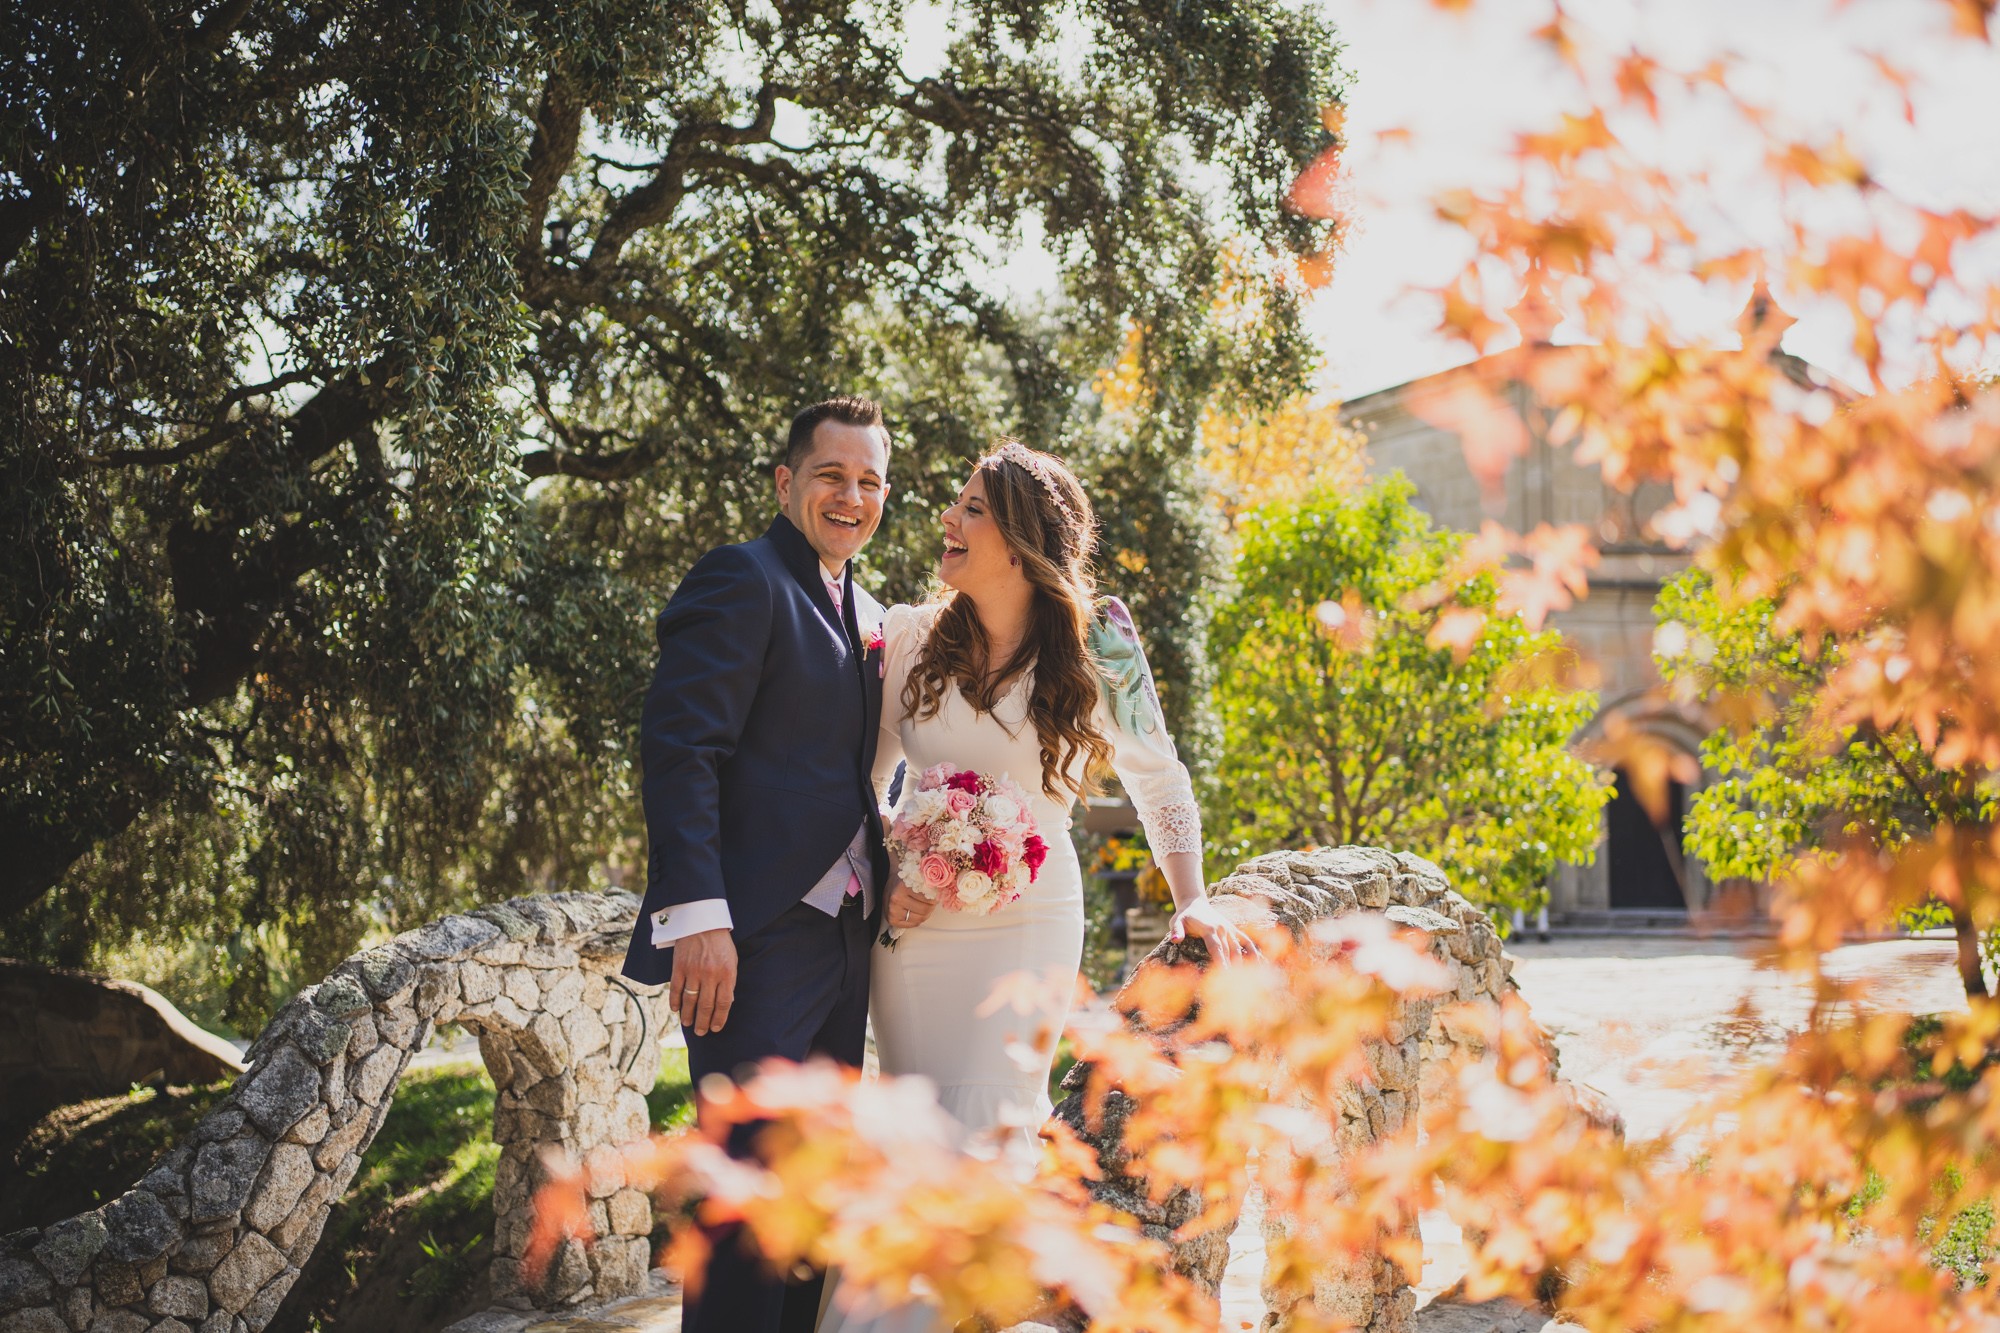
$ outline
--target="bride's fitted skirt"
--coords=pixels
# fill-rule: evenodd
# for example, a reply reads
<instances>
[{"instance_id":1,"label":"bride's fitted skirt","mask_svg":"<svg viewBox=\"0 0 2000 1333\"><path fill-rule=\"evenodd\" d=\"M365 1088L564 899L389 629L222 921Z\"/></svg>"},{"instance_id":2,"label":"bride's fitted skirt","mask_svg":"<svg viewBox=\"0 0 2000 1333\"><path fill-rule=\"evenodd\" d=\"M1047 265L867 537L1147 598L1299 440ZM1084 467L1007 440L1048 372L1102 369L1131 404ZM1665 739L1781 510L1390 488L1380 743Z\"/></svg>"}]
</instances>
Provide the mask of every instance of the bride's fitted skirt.
<instances>
[{"instance_id":1,"label":"bride's fitted skirt","mask_svg":"<svg viewBox=\"0 0 2000 1333\"><path fill-rule=\"evenodd\" d=\"M893 950L877 944L871 964L871 1017L882 1075L922 1075L936 1084L940 1103L967 1131L971 1150L1017 1161L1024 1174L1032 1168L1040 1126L1051 1111L1047 1085L1056 1045L1066 1019L1081 960L1084 920L1080 869L1068 840L1060 834L1040 875L1021 900L989 917L936 912L921 926L904 931ZM949 1333L937 1311L924 1305L907 1305L879 1313L845 1308L835 1281L830 1281L819 1333ZM1004 1003L987 1003L1014 974L1028 974L1034 985L1006 985Z\"/></svg>"},{"instance_id":2,"label":"bride's fitted skirt","mask_svg":"<svg viewBox=\"0 0 2000 1333\"><path fill-rule=\"evenodd\" d=\"M895 949L877 946L871 965L871 1015L883 1075L921 1075L935 1082L942 1107L978 1138L1005 1126L1009 1138L1031 1145L1050 1108L1046 1082L1080 967L1084 928L1081 882L1075 857L1066 840L1054 847L1037 880L1017 902L988 917L936 911L923 925L903 932ZM1018 973L1034 979L1033 987L1010 984ZM1008 981L1004 998L995 994Z\"/></svg>"}]
</instances>

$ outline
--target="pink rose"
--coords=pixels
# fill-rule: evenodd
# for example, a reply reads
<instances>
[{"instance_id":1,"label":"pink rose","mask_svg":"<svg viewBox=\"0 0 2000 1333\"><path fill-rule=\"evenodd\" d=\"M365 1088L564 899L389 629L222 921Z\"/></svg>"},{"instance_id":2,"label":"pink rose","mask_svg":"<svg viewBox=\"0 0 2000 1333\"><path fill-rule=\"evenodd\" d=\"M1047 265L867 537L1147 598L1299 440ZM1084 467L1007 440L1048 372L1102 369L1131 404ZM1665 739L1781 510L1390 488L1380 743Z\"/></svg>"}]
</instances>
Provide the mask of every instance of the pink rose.
<instances>
[{"instance_id":1,"label":"pink rose","mask_svg":"<svg viewBox=\"0 0 2000 1333\"><path fill-rule=\"evenodd\" d=\"M920 872L925 885L935 891L943 890L954 883L956 878L955 870L949 860L941 854L932 853L925 856L920 865Z\"/></svg>"},{"instance_id":2,"label":"pink rose","mask_svg":"<svg viewBox=\"0 0 2000 1333\"><path fill-rule=\"evenodd\" d=\"M954 788L946 794L946 807L953 816L962 817L970 814L977 804L976 795L961 788Z\"/></svg>"},{"instance_id":3,"label":"pink rose","mask_svg":"<svg viewBox=\"0 0 2000 1333\"><path fill-rule=\"evenodd\" d=\"M899 842L909 851L921 854L929 850L931 837L930 826L918 826L906 830L896 835Z\"/></svg>"},{"instance_id":4,"label":"pink rose","mask_svg":"<svg viewBox=\"0 0 2000 1333\"><path fill-rule=\"evenodd\" d=\"M989 876L996 877L1005 871L1007 864L1007 858L1003 849L990 839L976 845L972 853L974 869Z\"/></svg>"}]
</instances>

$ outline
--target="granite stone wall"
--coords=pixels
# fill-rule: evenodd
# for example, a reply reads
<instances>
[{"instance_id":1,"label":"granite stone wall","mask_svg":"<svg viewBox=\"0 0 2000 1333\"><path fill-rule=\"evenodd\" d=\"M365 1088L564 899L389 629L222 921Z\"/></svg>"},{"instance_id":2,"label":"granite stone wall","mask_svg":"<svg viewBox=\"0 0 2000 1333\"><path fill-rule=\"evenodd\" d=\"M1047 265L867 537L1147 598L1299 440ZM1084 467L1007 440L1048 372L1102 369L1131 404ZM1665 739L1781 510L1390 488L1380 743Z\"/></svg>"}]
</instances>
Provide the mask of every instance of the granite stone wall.
<instances>
[{"instance_id":1,"label":"granite stone wall","mask_svg":"<svg viewBox=\"0 0 2000 1333\"><path fill-rule=\"evenodd\" d=\"M672 1014L658 988L633 986L617 974L637 899L616 893L528 897L436 921L353 958L283 1008L246 1055L248 1069L194 1133L121 1197L75 1218L0 1238L0 1333L255 1333L271 1322L380 1126L402 1072L439 1023L473 1030L497 1091L493 1133L502 1153L496 1176L492 1287L499 1303L521 1309L587 1306L640 1290L650 1261L651 1199L621 1179L619 1147L647 1134L645 1094L658 1076L658 1046ZM1211 888L1221 908L1243 924L1283 924L1301 935L1312 921L1363 911L1425 934L1455 983L1452 994L1405 1004L1390 1037L1368 1050L1369 1075L1314 1112L1349 1152L1402 1129L1417 1115L1425 1087L1486 1056L1475 1026L1451 1021L1454 1003L1518 1004L1501 941L1485 913L1451 890L1439 868L1413 855L1350 847L1260 855ZM1297 1285L1266 1280L1263 1328L1273 1333L1335 1317L1367 1333L1406 1333L1415 1307L1410 1274L1380 1254ZM1114 1092L1099 1126L1085 1123L1079 1069L1057 1114L1097 1148L1101 1175L1091 1189L1165 1241L1201 1211L1185 1189L1155 1202L1119 1145L1130 1103ZM532 1197L549 1170L588 1163L595 1244L564 1243L538 1289L524 1287L519 1260L530 1238ZM1235 1221L1171 1244L1174 1267L1215 1291L1221 1281ZM1200 944L1158 945L1142 966L1207 963ZM1266 1210L1267 1236L1282 1236L1300 1221ZM1616 1116L1579 1091L1579 1114L1602 1121Z\"/></svg>"},{"instance_id":2,"label":"granite stone wall","mask_svg":"<svg viewBox=\"0 0 2000 1333\"><path fill-rule=\"evenodd\" d=\"M230 1043L198 1027L156 991L132 982L10 959L0 959L0 1011L9 1017L0 1030L0 1134L0 1153L9 1153L33 1125L54 1108L93 1098L122 1095L134 1084L207 1084L244 1072L238 1053Z\"/></svg>"},{"instance_id":3,"label":"granite stone wall","mask_svg":"<svg viewBox=\"0 0 2000 1333\"><path fill-rule=\"evenodd\" d=\"M645 1093L659 1076L659 1042L671 1015L657 988L636 987L617 974L638 901L627 893L532 896L444 918L354 957L281 1009L246 1055L247 1070L187 1142L167 1152L133 1188L101 1207L54 1224L0 1238L0 1333L255 1333L270 1323L383 1121L401 1073L438 1024L456 1023L474 1032L498 1092L493 1133L503 1152L496 1177L493 1289L500 1302L520 1307L581 1305L639 1290L649 1265L650 1199L617 1183L617 1146L648 1133ZM530 1232L532 1194L550 1165L587 1159L602 1169L590 1212L600 1237L592 1247L566 1242L539 1290L524 1289L519 1262Z\"/></svg>"},{"instance_id":4,"label":"granite stone wall","mask_svg":"<svg viewBox=\"0 0 2000 1333\"><path fill-rule=\"evenodd\" d=\"M1342 1089L1333 1104L1300 1108L1322 1118L1339 1150L1354 1154L1416 1119L1425 1087L1486 1056L1476 1025L1451 1020L1458 1007L1519 1003L1500 937L1487 914L1451 889L1441 869L1422 858L1363 846L1320 850L1275 852L1252 859L1209 889L1221 908L1242 925L1281 923L1302 938L1313 921L1356 913L1377 913L1399 927L1421 931L1455 983L1452 992L1428 1000L1406 1002L1392 1022L1388 1040L1369 1044L1367 1078ZM1123 1126L1134 1104L1114 1091L1096 1127L1085 1116L1082 1093L1089 1070L1079 1066L1065 1078L1069 1093L1055 1113L1097 1151L1100 1177L1089 1186L1097 1198L1136 1217L1148 1235L1169 1243L1173 1267L1214 1292L1220 1289L1235 1218L1203 1234L1176 1240L1174 1234L1203 1211L1198 1196L1183 1189L1155 1202L1122 1148ZM1261 1329L1274 1333L1337 1322L1365 1333L1406 1333L1414 1327L1414 1277L1387 1256L1386 1250L1296 1284L1267 1273L1262 1292L1265 1308ZM1202 945L1158 944L1140 967L1209 962ZM1263 1224L1267 1240L1290 1234L1302 1221L1267 1208ZM1075 1311L1049 1316L1048 1328L1082 1329L1081 1317ZM1256 1172L1284 1172L1284 1161L1265 1157ZM1415 1241L1416 1217L1410 1216L1405 1239Z\"/></svg>"}]
</instances>

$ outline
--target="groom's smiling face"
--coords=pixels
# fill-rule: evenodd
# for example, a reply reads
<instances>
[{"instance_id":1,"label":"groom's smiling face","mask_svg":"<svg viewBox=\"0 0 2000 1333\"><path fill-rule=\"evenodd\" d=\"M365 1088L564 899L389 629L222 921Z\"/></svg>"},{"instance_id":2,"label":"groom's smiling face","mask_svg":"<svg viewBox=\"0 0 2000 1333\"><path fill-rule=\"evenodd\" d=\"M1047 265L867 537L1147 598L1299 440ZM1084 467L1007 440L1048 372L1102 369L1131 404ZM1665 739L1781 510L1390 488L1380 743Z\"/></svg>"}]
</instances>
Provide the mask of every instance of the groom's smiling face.
<instances>
[{"instance_id":1,"label":"groom's smiling face","mask_svg":"<svg viewBox=\"0 0 2000 1333\"><path fill-rule=\"evenodd\" d=\"M780 508L806 538L829 569L837 571L863 547L879 526L888 489L886 477L888 458L887 436L881 427L826 420L815 426L811 449L795 469L782 465L775 470Z\"/></svg>"}]
</instances>

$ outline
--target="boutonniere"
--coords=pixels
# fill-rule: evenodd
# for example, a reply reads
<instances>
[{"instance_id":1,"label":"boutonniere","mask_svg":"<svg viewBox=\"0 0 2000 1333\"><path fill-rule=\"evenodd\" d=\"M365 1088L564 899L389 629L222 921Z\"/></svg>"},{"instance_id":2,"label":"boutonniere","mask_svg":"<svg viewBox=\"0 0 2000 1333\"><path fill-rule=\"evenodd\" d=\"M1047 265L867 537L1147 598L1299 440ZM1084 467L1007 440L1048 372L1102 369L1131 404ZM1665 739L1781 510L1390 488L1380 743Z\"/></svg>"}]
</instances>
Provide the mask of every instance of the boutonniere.
<instances>
[{"instance_id":1,"label":"boutonniere","mask_svg":"<svg viewBox=\"0 0 2000 1333\"><path fill-rule=\"evenodd\" d=\"M886 678L886 657L884 653L885 640L882 627L878 624L869 630L864 643L864 656L872 654L877 656L878 678Z\"/></svg>"}]
</instances>

